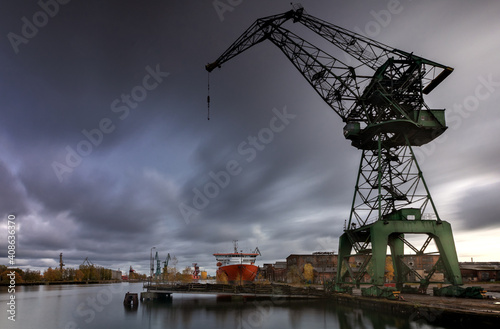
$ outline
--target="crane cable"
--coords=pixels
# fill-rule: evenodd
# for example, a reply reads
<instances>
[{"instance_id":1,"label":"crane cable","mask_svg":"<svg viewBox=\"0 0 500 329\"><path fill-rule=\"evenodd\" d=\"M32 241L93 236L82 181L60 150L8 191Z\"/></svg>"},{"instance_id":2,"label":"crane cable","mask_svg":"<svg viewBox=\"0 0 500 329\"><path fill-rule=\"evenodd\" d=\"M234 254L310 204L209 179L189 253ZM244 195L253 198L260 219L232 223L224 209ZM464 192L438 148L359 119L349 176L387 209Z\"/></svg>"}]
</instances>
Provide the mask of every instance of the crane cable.
<instances>
[{"instance_id":1,"label":"crane cable","mask_svg":"<svg viewBox=\"0 0 500 329\"><path fill-rule=\"evenodd\" d=\"M210 72L208 72L208 82L207 99L207 120L210 120Z\"/></svg>"}]
</instances>

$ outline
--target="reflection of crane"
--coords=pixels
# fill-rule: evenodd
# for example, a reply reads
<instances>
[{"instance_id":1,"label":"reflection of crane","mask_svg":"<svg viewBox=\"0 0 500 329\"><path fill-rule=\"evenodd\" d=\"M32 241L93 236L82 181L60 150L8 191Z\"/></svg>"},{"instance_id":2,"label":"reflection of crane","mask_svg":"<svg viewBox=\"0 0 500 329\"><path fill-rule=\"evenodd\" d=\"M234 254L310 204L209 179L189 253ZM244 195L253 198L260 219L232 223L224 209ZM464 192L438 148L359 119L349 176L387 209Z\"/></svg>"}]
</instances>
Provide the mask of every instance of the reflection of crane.
<instances>
[{"instance_id":1,"label":"reflection of crane","mask_svg":"<svg viewBox=\"0 0 500 329\"><path fill-rule=\"evenodd\" d=\"M361 151L361 158L349 220L339 243L339 261L337 283L369 283L381 286L384 282L387 245L390 246L397 285L401 289L411 269L402 262L405 244L422 255L431 239L435 240L441 257L427 277L419 276L419 282L426 286L439 263L445 270L446 280L454 284L462 284L457 257L450 225L439 217L413 152L413 147L431 142L446 130L444 110L430 109L422 98L439 85L454 70L449 67L383 44L306 14L302 8L296 8L285 13L258 19L214 62L206 65L206 69L210 72L251 47L267 39L279 48L320 96L344 122L344 135L354 147ZM300 23L344 52L346 60L342 61L327 53L282 26L289 21ZM428 234L428 239L419 250L405 239L405 234ZM362 259L361 265L354 271L351 265L355 258ZM424 212L431 212L431 220L422 220Z\"/></svg>"}]
</instances>

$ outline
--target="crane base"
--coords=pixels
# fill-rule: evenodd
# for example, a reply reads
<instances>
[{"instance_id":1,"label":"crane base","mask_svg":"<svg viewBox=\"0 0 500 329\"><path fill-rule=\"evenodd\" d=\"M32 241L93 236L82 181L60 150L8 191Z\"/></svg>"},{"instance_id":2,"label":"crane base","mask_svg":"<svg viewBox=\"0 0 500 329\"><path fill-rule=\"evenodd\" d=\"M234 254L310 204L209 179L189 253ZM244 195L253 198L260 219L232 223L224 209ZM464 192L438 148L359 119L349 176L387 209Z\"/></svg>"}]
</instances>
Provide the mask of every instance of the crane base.
<instances>
[{"instance_id":1,"label":"crane base","mask_svg":"<svg viewBox=\"0 0 500 329\"><path fill-rule=\"evenodd\" d=\"M444 282L456 285L462 285L462 280L450 223L445 221L425 220L392 220L380 220L374 223L355 229L347 230L341 235L339 245L338 268L336 284L349 284L358 286L362 284L370 284L381 286L387 281L386 267L392 265L397 290L401 290L404 283L418 282L425 289L431 281L432 275L438 270L442 270L444 275ZM428 236L428 240L434 239L439 252L439 259L428 272L428 276L424 277L403 261L404 253L404 245L409 243L404 238L405 234L422 234ZM388 263L387 250L388 245L391 249L392 263ZM416 256L425 256L424 252L428 242L420 251L418 251ZM410 275L416 276L418 280L409 280Z\"/></svg>"}]
</instances>

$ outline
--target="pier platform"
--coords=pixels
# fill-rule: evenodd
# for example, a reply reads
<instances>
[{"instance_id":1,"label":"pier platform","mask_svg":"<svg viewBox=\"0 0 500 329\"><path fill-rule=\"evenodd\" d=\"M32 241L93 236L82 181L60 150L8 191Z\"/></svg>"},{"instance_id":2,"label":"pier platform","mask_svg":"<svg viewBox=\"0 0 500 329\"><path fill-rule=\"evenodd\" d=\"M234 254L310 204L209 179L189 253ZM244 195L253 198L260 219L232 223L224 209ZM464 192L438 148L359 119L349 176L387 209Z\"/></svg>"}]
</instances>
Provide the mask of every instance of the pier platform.
<instances>
[{"instance_id":1,"label":"pier platform","mask_svg":"<svg viewBox=\"0 0 500 329\"><path fill-rule=\"evenodd\" d=\"M319 298L326 298L328 294L322 289L311 287L295 287L287 285L277 284L256 284L240 285L218 284L202 284L198 283L178 284L170 284L155 283L151 284L145 284L143 288L147 290L147 293L143 293L145 298L149 297L153 299L155 295L162 295L164 294L169 296L175 293L192 294L209 294L231 296L239 296L259 298L277 298L296 299Z\"/></svg>"},{"instance_id":2,"label":"pier platform","mask_svg":"<svg viewBox=\"0 0 500 329\"><path fill-rule=\"evenodd\" d=\"M483 299L476 299L449 297L440 297L432 295L432 287L430 287L425 295L415 294L400 294L400 300L389 300L381 298L367 297L362 297L360 289L354 289L353 295L345 294L336 294L330 297L342 304L346 304L390 313L405 314L413 320L436 324L441 324L444 326L456 325L457 328L469 328L473 327L488 328L500 328L500 299L489 298ZM481 284L481 287L490 292L494 292L497 297L500 293L500 285L496 284L491 285L487 284ZM463 285L466 286L476 286L479 284Z\"/></svg>"}]
</instances>

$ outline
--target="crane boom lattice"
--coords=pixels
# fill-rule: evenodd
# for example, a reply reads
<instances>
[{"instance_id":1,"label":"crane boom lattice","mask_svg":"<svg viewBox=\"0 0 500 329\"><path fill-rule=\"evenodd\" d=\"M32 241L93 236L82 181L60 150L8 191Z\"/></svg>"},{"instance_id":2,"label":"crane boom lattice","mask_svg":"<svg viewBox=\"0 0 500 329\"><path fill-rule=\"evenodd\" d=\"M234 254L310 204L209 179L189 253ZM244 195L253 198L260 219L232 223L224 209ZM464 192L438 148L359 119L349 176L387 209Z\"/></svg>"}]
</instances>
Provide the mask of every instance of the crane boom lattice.
<instances>
[{"instance_id":1,"label":"crane boom lattice","mask_svg":"<svg viewBox=\"0 0 500 329\"><path fill-rule=\"evenodd\" d=\"M402 263L404 256L404 234L425 234L429 236L423 251L432 238L438 247L445 273L445 280L454 284L462 283L450 224L440 219L415 155L413 149L431 142L446 130L444 109L431 109L424 101L424 96L432 91L454 70L450 67L383 44L312 16L299 7L284 13L258 19L215 61L206 65L206 69L210 72L255 45L267 40L277 46L330 108L345 122L343 133L353 146L362 152L349 219L339 243L339 264L337 278L337 284L353 283L357 285L364 283L382 285L384 281L387 246L390 247L398 287L408 281ZM345 55L345 59L341 60L302 38L284 26L289 21L304 26L326 40ZM362 265L355 274L351 267L356 257L363 258ZM427 286L431 279L427 278L420 283Z\"/></svg>"}]
</instances>

